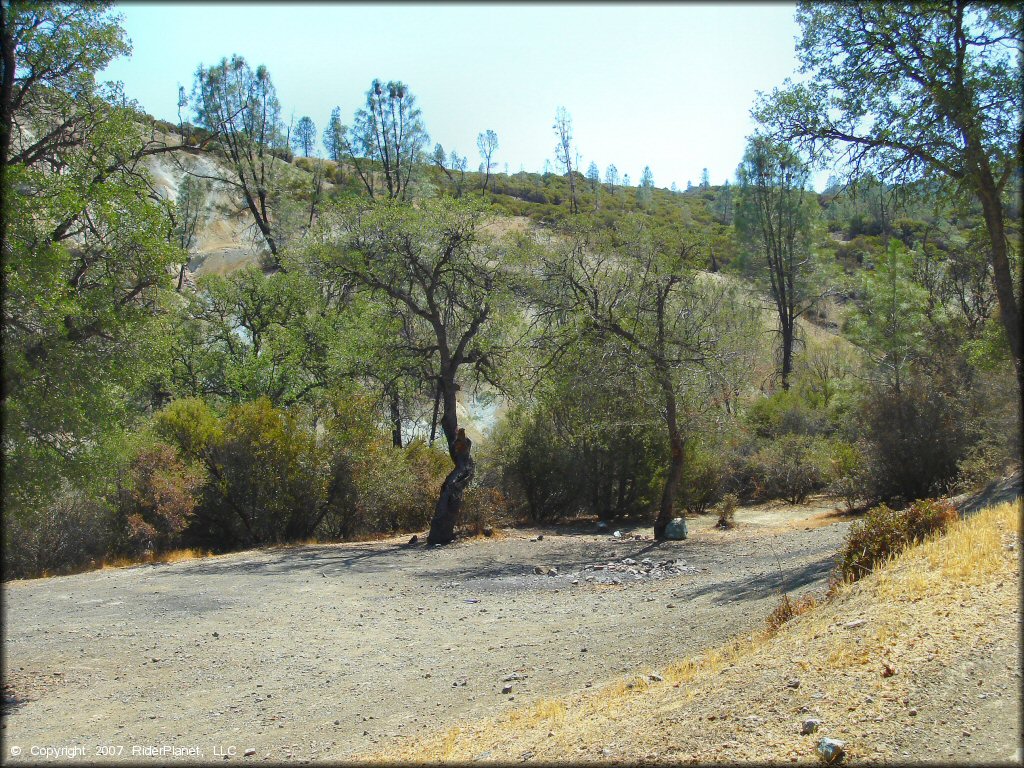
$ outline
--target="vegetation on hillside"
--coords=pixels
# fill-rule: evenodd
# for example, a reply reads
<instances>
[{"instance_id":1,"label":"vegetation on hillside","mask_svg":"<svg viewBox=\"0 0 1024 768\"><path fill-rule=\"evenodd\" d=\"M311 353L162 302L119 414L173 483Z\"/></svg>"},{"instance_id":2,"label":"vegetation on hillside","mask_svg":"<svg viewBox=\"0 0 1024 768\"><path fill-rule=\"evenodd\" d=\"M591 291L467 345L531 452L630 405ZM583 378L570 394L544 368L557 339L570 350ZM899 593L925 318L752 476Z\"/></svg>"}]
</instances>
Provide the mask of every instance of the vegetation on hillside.
<instances>
[{"instance_id":1,"label":"vegetation on hillside","mask_svg":"<svg viewBox=\"0 0 1024 768\"><path fill-rule=\"evenodd\" d=\"M616 167L576 169L571 117L564 108L555 115L551 141L559 171L499 173L499 131L480 131L480 173L456 149L433 148L411 84L374 79L347 128L338 108L320 137L326 157L315 156L317 128L304 116L289 135L270 71L237 55L198 69L178 125L156 121L95 74L130 46L107 5L2 5L5 82L0 113L2 148L4 555L9 577L80 567L90 561L191 547L219 551L268 543L431 528L430 542L447 543L464 520L479 530L499 520L630 517L652 522L659 537L674 514L706 512L717 504L828 493L857 509L884 502L893 509L979 482L1020 457L1019 320L1020 146L1002 143L1000 129L1020 123L1020 90L1007 89L1007 54L990 37L1020 29L1020 12L988 5L965 17L957 3L916 14L867 3L879 25L860 37L830 11L801 6L804 64L821 69L828 94L787 87L758 103L763 133L751 138L733 184L659 189L648 166L636 187L621 182ZM261 264L189 285L183 278L208 193L225 189L248 215L267 258ZM948 101L914 85L916 72L889 67L883 35L927 17L932 84L959 77ZM175 200L152 194L147 157L205 154L220 172L202 177L184 170ZM910 131L898 141L884 130L856 137L814 110L830 98L849 120L871 114ZM475 445L460 421L459 400L471 397L502 406L496 427ZM806 186L810 160L852 146L846 177L818 194ZM856 100L849 84L862 75L903 91L903 115L889 114L895 103ZM863 50L865 72L847 72L843 52Z\"/></svg>"}]
</instances>

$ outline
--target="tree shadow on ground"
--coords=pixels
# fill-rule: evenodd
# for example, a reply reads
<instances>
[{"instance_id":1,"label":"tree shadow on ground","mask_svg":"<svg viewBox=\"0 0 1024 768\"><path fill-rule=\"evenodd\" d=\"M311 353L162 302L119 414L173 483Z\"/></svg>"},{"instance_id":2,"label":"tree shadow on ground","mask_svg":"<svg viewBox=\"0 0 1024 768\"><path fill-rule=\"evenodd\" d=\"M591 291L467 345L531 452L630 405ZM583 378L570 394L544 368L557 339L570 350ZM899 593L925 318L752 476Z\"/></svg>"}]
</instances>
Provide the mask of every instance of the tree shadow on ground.
<instances>
[{"instance_id":1,"label":"tree shadow on ground","mask_svg":"<svg viewBox=\"0 0 1024 768\"><path fill-rule=\"evenodd\" d=\"M786 592L791 592L818 583L826 583L829 574L835 565L834 555L802 565L770 571L764 574L729 582L714 582L685 594L688 599L709 595L714 604L737 601L759 600Z\"/></svg>"},{"instance_id":2,"label":"tree shadow on ground","mask_svg":"<svg viewBox=\"0 0 1024 768\"><path fill-rule=\"evenodd\" d=\"M299 545L205 559L171 567L160 563L147 566L153 576L214 576L245 575L276 577L307 572L329 578L350 574L379 574L402 568L409 575L429 581L443 581L455 578L497 578L530 573L538 563L556 567L561 571L580 569L585 565L630 557L639 560L657 551L665 542L623 540L612 543L604 538L587 541L570 535L550 539L560 545L553 552L547 544L543 552L529 553L508 562L496 561L492 554L479 550L474 542L460 541L438 548L427 547L422 541L416 544L382 544L378 542L336 545ZM678 553L665 554L666 558L683 556Z\"/></svg>"},{"instance_id":3,"label":"tree shadow on ground","mask_svg":"<svg viewBox=\"0 0 1024 768\"><path fill-rule=\"evenodd\" d=\"M350 572L365 573L378 573L401 567L407 556L417 548L406 545L381 545L374 542L363 545L347 545L343 547L327 545L315 545L288 547L277 550L259 550L224 559L215 557L189 563L184 567L171 569L165 568L157 573L162 576L209 576L246 574L260 576L278 576L303 572L318 573L327 576Z\"/></svg>"}]
</instances>

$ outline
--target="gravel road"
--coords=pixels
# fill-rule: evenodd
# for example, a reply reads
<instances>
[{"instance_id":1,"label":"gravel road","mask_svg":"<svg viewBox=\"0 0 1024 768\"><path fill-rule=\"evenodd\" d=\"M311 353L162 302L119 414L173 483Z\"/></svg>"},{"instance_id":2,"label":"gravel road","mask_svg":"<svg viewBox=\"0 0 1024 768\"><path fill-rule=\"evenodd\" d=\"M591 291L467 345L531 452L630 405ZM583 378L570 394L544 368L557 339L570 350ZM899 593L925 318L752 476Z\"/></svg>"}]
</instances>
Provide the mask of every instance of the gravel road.
<instances>
[{"instance_id":1,"label":"gravel road","mask_svg":"<svg viewBox=\"0 0 1024 768\"><path fill-rule=\"evenodd\" d=\"M822 590L849 522L826 514L826 507L763 507L737 510L737 529L720 532L711 516L692 519L689 540L654 544L649 528L623 529L623 538L555 529L511 530L496 538L464 541L439 549L405 545L405 540L261 550L168 565L150 565L3 585L5 671L3 737L5 761L79 763L116 758L158 763L221 760L335 760L420 733L580 689L629 672L650 670L761 626L781 591Z\"/></svg>"}]
</instances>

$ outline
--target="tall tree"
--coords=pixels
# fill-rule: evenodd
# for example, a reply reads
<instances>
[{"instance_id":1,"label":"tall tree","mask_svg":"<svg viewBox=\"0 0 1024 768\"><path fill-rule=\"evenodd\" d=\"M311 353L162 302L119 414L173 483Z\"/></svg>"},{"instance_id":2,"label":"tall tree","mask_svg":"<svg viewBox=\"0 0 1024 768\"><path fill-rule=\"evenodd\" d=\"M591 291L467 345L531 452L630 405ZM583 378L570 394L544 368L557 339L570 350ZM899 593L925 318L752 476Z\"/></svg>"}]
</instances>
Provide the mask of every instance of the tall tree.
<instances>
[{"instance_id":1,"label":"tall tree","mask_svg":"<svg viewBox=\"0 0 1024 768\"><path fill-rule=\"evenodd\" d=\"M327 155L327 158L340 166L344 158L347 128L341 121L340 107L336 107L332 110L331 115L322 137L322 142Z\"/></svg>"},{"instance_id":2,"label":"tall tree","mask_svg":"<svg viewBox=\"0 0 1024 768\"><path fill-rule=\"evenodd\" d=\"M253 70L243 57L236 54L206 69L201 64L196 71L193 99L198 124L215 133L218 148L230 166L230 175L218 176L218 181L227 184L240 194L270 252L272 267L280 268L278 239L272 201L280 173L274 153L284 148L285 139L280 116L280 105L268 71L262 64Z\"/></svg>"},{"instance_id":3,"label":"tall tree","mask_svg":"<svg viewBox=\"0 0 1024 768\"><path fill-rule=\"evenodd\" d=\"M650 206L653 198L654 181L652 172L649 166L645 166L642 173L637 193L637 200L645 208Z\"/></svg>"},{"instance_id":4,"label":"tall tree","mask_svg":"<svg viewBox=\"0 0 1024 768\"><path fill-rule=\"evenodd\" d=\"M606 169L604 182L610 186L618 186L620 179L618 169L614 164L610 164Z\"/></svg>"},{"instance_id":5,"label":"tall tree","mask_svg":"<svg viewBox=\"0 0 1024 768\"><path fill-rule=\"evenodd\" d=\"M570 187L570 201L572 214L578 213L578 203L577 199L575 174L577 158L573 144L572 123L571 117L564 107L559 107L556 112L556 116L553 129L558 137L558 142L556 146L556 158L568 178Z\"/></svg>"},{"instance_id":6,"label":"tall tree","mask_svg":"<svg viewBox=\"0 0 1024 768\"><path fill-rule=\"evenodd\" d=\"M781 359L780 368L781 382L784 390L790 387L798 318L814 306L821 297L814 287L813 237L815 217L818 211L817 200L804 189L809 175L808 167L785 145L778 145L767 138L756 136L750 140L738 173L740 181L740 201L737 207L737 228L754 261L755 275L765 275L779 324Z\"/></svg>"},{"instance_id":7,"label":"tall tree","mask_svg":"<svg viewBox=\"0 0 1024 768\"><path fill-rule=\"evenodd\" d=\"M504 270L494 265L499 264L500 245L492 244L482 232L483 211L448 198L425 201L416 209L391 200L371 207L352 207L322 228L320 237L311 242L308 259L319 273L331 276L336 285L353 285L386 302L417 328L399 338L409 353L420 359L441 392L441 426L454 468L443 483L428 542L446 544L453 539L464 490L475 472L469 442L459 427L456 406L462 372L467 368L498 387L498 358L508 343L502 338L505 318L513 311Z\"/></svg>"},{"instance_id":8,"label":"tall tree","mask_svg":"<svg viewBox=\"0 0 1024 768\"><path fill-rule=\"evenodd\" d=\"M981 205L989 240L989 256L1001 318L1016 367L1019 386L1024 393L1024 346L1020 311L1008 249L1004 192L1019 180L1024 143L1019 140L1024 89L1020 87L1020 59L1024 38L1024 12L1018 5L971 3L960 0L947 0L922 5L905 3L855 2L838 4L800 3L796 15L802 34L797 47L806 83L789 83L758 100L754 117L773 129L781 140L796 142L815 159L843 161L850 174L857 175L870 167L880 178L905 180L933 175L946 180L950 187L972 196Z\"/></svg>"},{"instance_id":9,"label":"tall tree","mask_svg":"<svg viewBox=\"0 0 1024 768\"><path fill-rule=\"evenodd\" d=\"M65 482L85 482L96 473L104 439L128 423L142 396L136 386L160 344L154 340L153 316L183 254L174 244L168 207L155 203L153 185L140 160L158 150L143 127L141 112L117 86L98 84L96 78L110 60L131 50L125 34L108 4L22 3L0 3L0 46L4 65L0 113L2 176L3 369L0 402L3 417L4 513L35 517Z\"/></svg>"},{"instance_id":10,"label":"tall tree","mask_svg":"<svg viewBox=\"0 0 1024 768\"><path fill-rule=\"evenodd\" d=\"M700 184L700 188L707 191L710 187L710 181L708 169L706 167L702 169Z\"/></svg>"},{"instance_id":11,"label":"tall tree","mask_svg":"<svg viewBox=\"0 0 1024 768\"><path fill-rule=\"evenodd\" d=\"M491 169L494 167L493 156L499 147L497 134L492 130L488 130L477 135L477 147L483 162L483 168L485 175L482 186L482 191L485 192L489 182Z\"/></svg>"},{"instance_id":12,"label":"tall tree","mask_svg":"<svg viewBox=\"0 0 1024 768\"><path fill-rule=\"evenodd\" d=\"M309 116L302 116L296 124L294 132L291 139L293 147L307 158L312 154L316 138L316 129L315 124Z\"/></svg>"},{"instance_id":13,"label":"tall tree","mask_svg":"<svg viewBox=\"0 0 1024 768\"><path fill-rule=\"evenodd\" d=\"M720 283L698 280L691 265L694 255L693 245L668 244L653 231L642 215L628 218L619 229L602 238L582 227L575 229L568 241L554 252L542 255L541 279L536 296L539 317L548 323L547 334L559 338L555 348L578 342L614 338L628 350L628 364L635 367L658 394L669 457L659 509L654 525L655 538L662 539L673 516L685 460L685 444L693 402L711 397L693 397L698 390L718 385L711 375L718 360L727 355L732 326L742 313L730 311L730 290Z\"/></svg>"},{"instance_id":14,"label":"tall tree","mask_svg":"<svg viewBox=\"0 0 1024 768\"><path fill-rule=\"evenodd\" d=\"M591 192L596 194L600 179L600 172L596 162L592 161L588 167L586 174L586 178L590 182Z\"/></svg>"},{"instance_id":15,"label":"tall tree","mask_svg":"<svg viewBox=\"0 0 1024 768\"><path fill-rule=\"evenodd\" d=\"M177 291L182 290L189 257L194 244L199 223L205 211L209 188L209 180L186 173L179 186L174 206L171 212L173 228L173 242L181 251L184 258L180 267L177 285Z\"/></svg>"},{"instance_id":16,"label":"tall tree","mask_svg":"<svg viewBox=\"0 0 1024 768\"><path fill-rule=\"evenodd\" d=\"M353 125L349 132L349 146L357 174L373 200L383 191L388 199L408 200L410 183L417 167L422 161L422 157L428 138L415 98L407 86L400 81L390 81L385 84L376 78L367 92L365 106L356 113ZM378 189L377 172L383 176L383 189Z\"/></svg>"}]
</instances>

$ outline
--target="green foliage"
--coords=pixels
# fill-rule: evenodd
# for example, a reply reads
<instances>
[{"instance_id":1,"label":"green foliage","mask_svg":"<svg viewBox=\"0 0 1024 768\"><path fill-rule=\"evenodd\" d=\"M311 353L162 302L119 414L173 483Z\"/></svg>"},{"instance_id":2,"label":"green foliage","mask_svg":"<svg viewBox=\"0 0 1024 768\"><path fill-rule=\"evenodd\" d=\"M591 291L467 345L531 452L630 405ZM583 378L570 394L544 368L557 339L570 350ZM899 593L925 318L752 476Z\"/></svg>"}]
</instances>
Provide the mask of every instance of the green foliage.
<instances>
[{"instance_id":1,"label":"green foliage","mask_svg":"<svg viewBox=\"0 0 1024 768\"><path fill-rule=\"evenodd\" d=\"M957 519L956 509L949 502L930 500L922 500L911 504L906 510L894 510L883 504L873 508L863 518L852 525L838 559L837 575L840 580L855 581L870 573L877 565L912 545L923 542L927 537L945 530L947 526Z\"/></svg>"},{"instance_id":2,"label":"green foliage","mask_svg":"<svg viewBox=\"0 0 1024 768\"><path fill-rule=\"evenodd\" d=\"M847 330L852 340L864 349L873 362L872 370L876 379L897 392L909 374L913 363L921 357L925 350L926 292L913 278L913 256L896 240L890 240L886 252L869 269L862 272L859 280L860 296Z\"/></svg>"},{"instance_id":3,"label":"green foliage","mask_svg":"<svg viewBox=\"0 0 1024 768\"><path fill-rule=\"evenodd\" d=\"M302 541L315 536L333 539L420 528L427 523L448 463L444 454L416 441L402 449L393 449L389 437L380 429L381 418L373 399L356 394L335 400L333 415L318 429L297 410L274 407L266 398L231 406L223 417L217 416L202 399L177 399L156 416L157 431L177 448L183 459L201 465L204 473L201 500L181 538L185 542L217 551L276 542Z\"/></svg>"},{"instance_id":4,"label":"green foliage","mask_svg":"<svg viewBox=\"0 0 1024 768\"><path fill-rule=\"evenodd\" d=\"M574 349L578 357L550 372L532 407L516 407L507 414L491 436L492 446L480 459L480 475L496 474L495 485L501 489L515 514L537 521L548 521L581 513L610 519L647 514L657 498L665 441L660 427L652 424L645 397L638 397L637 384L616 370L617 346L612 343Z\"/></svg>"},{"instance_id":5,"label":"green foliage","mask_svg":"<svg viewBox=\"0 0 1024 768\"><path fill-rule=\"evenodd\" d=\"M171 346L167 386L177 396L209 397L235 403L265 397L275 404L313 402L339 375L338 366L344 364L340 349L347 336L345 325L349 317L329 310L312 281L296 271L267 276L258 267L246 267L225 277L213 275L199 279L199 290L189 295L177 311L170 337Z\"/></svg>"},{"instance_id":6,"label":"green foliage","mask_svg":"<svg viewBox=\"0 0 1024 768\"><path fill-rule=\"evenodd\" d=\"M94 76L114 57L131 49L108 4L12 4L5 10L5 44L14 44L13 91L1 106L5 143L2 221L0 225L4 295L3 347L4 509L26 523L61 504L73 517L88 504L90 477L106 473L111 465L102 448L137 416L141 402L139 386L155 362L159 341L153 337L152 317L170 280L169 270L183 258L167 236L170 226L167 210L150 199L149 179L137 162L149 149L139 110L116 86L99 86ZM76 496L61 502L64 491Z\"/></svg>"},{"instance_id":7,"label":"green foliage","mask_svg":"<svg viewBox=\"0 0 1024 768\"><path fill-rule=\"evenodd\" d=\"M689 514L705 514L711 507L722 499L725 482L727 478L725 468L725 457L718 446L707 447L692 440L687 443L681 482L682 505Z\"/></svg>"},{"instance_id":8,"label":"green foliage","mask_svg":"<svg viewBox=\"0 0 1024 768\"><path fill-rule=\"evenodd\" d=\"M831 446L828 440L797 434L786 434L766 444L754 457L762 491L767 498L783 498L793 504L803 503L810 494L824 488L828 482L831 468Z\"/></svg>"},{"instance_id":9,"label":"green foliage","mask_svg":"<svg viewBox=\"0 0 1024 768\"><path fill-rule=\"evenodd\" d=\"M767 397L758 398L748 408L745 415L746 422L758 437L772 439L791 434L804 435L812 435L822 433L826 428L826 417L824 412L813 407L802 394L795 390L780 390Z\"/></svg>"}]
</instances>

